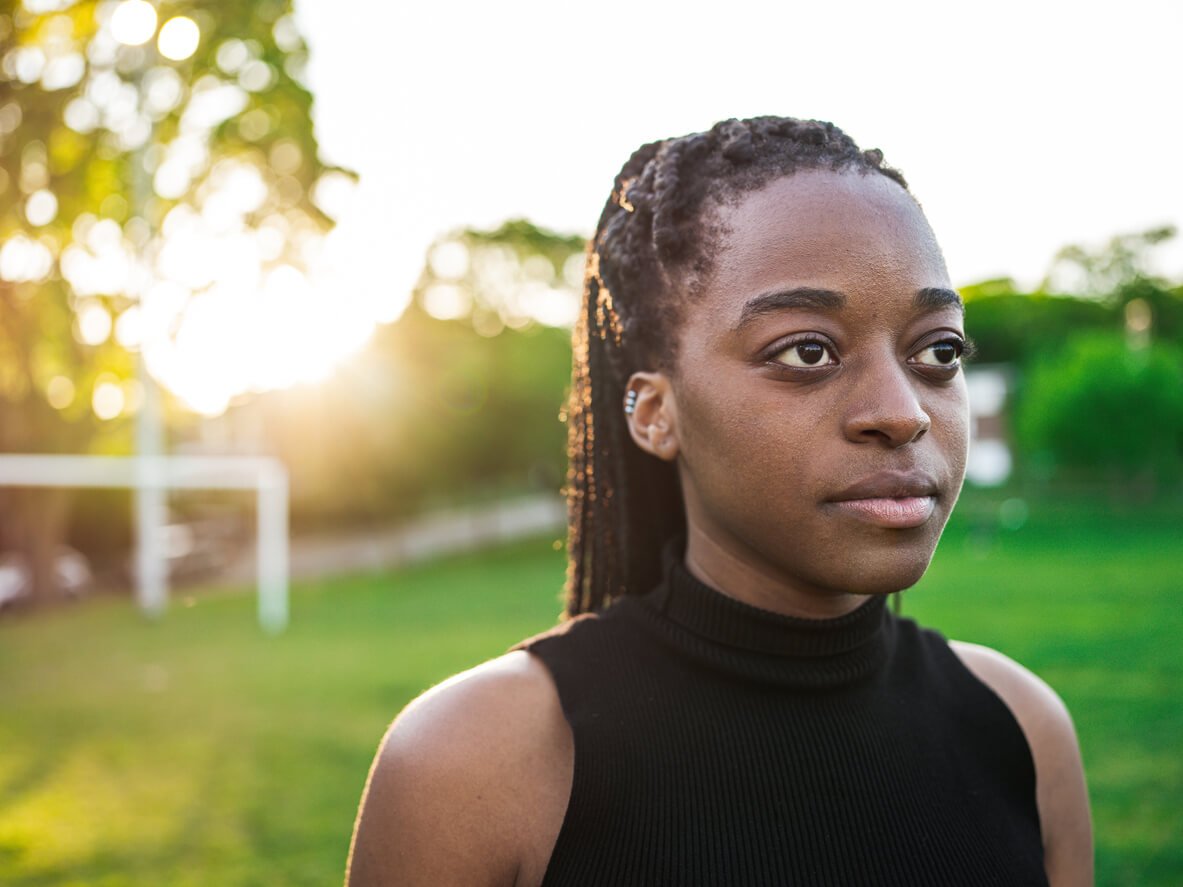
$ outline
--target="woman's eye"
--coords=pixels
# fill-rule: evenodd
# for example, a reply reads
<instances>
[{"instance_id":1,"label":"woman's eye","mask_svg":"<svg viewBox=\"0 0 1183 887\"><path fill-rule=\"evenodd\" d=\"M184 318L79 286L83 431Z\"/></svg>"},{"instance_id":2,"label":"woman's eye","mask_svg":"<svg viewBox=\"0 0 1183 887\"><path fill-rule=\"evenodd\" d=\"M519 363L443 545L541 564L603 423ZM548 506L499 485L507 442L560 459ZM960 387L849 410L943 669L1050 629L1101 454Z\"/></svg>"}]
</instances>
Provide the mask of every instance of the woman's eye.
<instances>
[{"instance_id":1,"label":"woman's eye","mask_svg":"<svg viewBox=\"0 0 1183 887\"><path fill-rule=\"evenodd\" d=\"M837 363L826 346L819 342L809 341L794 344L776 355L774 359L778 362L788 366L806 368L831 365Z\"/></svg>"},{"instance_id":2,"label":"woman's eye","mask_svg":"<svg viewBox=\"0 0 1183 887\"><path fill-rule=\"evenodd\" d=\"M957 366L965 348L964 343L956 339L951 339L937 342L922 349L916 357L916 362L926 366L947 368Z\"/></svg>"}]
</instances>

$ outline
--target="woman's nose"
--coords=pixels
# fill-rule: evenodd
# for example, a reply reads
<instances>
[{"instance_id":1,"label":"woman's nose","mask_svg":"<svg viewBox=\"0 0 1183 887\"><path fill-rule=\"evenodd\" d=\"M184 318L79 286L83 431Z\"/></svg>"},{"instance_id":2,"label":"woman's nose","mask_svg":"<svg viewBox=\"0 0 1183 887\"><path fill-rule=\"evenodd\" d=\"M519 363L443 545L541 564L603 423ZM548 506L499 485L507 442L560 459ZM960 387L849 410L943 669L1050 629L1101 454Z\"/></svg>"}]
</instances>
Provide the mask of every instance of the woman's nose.
<instances>
[{"instance_id":1,"label":"woman's nose","mask_svg":"<svg viewBox=\"0 0 1183 887\"><path fill-rule=\"evenodd\" d=\"M852 391L852 401L848 408L844 424L844 432L847 439L857 443L882 443L894 449L921 438L931 426L931 419L919 400L911 371L892 360L890 367L880 363L874 368L868 368L860 382Z\"/></svg>"}]
</instances>

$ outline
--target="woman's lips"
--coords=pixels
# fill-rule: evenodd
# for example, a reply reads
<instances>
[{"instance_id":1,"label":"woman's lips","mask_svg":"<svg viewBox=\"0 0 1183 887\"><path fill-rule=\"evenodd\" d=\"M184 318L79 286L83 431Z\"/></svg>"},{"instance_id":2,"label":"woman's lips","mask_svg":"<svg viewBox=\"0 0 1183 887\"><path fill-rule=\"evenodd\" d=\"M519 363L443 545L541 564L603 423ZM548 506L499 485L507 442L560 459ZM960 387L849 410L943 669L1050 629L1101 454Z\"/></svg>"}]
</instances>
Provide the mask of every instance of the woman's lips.
<instances>
[{"instance_id":1,"label":"woman's lips","mask_svg":"<svg viewBox=\"0 0 1183 887\"><path fill-rule=\"evenodd\" d=\"M834 507L859 520L886 528L911 528L920 526L927 522L934 512L936 500L934 496L915 496L894 498L867 498L840 500L831 503Z\"/></svg>"}]
</instances>

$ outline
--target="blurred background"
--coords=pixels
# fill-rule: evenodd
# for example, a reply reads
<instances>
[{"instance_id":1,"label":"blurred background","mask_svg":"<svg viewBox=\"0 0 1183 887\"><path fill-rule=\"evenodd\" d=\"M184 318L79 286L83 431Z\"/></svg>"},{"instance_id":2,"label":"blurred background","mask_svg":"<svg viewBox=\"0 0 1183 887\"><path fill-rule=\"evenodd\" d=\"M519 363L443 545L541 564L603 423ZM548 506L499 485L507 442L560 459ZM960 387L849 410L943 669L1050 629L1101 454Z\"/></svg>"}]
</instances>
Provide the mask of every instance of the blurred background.
<instances>
[{"instance_id":1,"label":"blurred background","mask_svg":"<svg viewBox=\"0 0 1183 887\"><path fill-rule=\"evenodd\" d=\"M974 418L968 482L927 577L905 596L904 611L951 636L993 645L1033 668L1063 695L1077 721L1093 798L1100 884L1183 884L1183 674L1178 569L1183 553L1183 170L1170 156L1183 137L1175 56L1183 15L1178 3L1135 0L1105 11L1075 3L997 3L968 13L940 3L844 4L840 11L729 3L725 18L696 18L673 4L602 3L583 11L546 4L344 4L318 0L5 0L0 5L0 882L6 885L313 884L339 881L368 764L387 722L414 694L555 622L563 577L564 399L585 244L618 168L639 144L737 116L779 114L830 119L903 170L940 237L979 352L968 372Z\"/></svg>"}]
</instances>

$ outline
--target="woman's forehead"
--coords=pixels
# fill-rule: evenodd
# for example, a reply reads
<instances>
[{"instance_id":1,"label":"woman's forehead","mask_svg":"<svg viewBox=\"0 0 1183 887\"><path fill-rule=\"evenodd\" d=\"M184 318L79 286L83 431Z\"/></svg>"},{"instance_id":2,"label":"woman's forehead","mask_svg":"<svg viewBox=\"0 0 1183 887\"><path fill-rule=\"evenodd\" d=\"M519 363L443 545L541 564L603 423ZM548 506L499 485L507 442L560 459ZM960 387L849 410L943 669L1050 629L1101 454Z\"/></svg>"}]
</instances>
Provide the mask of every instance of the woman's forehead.
<instances>
[{"instance_id":1,"label":"woman's forehead","mask_svg":"<svg viewBox=\"0 0 1183 887\"><path fill-rule=\"evenodd\" d=\"M912 292L928 287L948 287L948 275L938 244L917 202L897 184L883 176L856 172L806 171L778 179L716 212L720 228L709 289L736 295L802 287L839 291L854 297L871 292L883 294L884 287Z\"/></svg>"}]
</instances>

